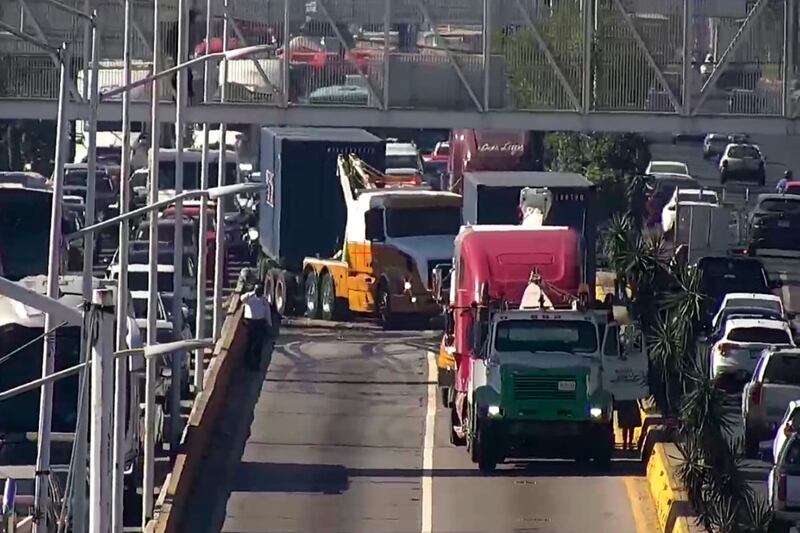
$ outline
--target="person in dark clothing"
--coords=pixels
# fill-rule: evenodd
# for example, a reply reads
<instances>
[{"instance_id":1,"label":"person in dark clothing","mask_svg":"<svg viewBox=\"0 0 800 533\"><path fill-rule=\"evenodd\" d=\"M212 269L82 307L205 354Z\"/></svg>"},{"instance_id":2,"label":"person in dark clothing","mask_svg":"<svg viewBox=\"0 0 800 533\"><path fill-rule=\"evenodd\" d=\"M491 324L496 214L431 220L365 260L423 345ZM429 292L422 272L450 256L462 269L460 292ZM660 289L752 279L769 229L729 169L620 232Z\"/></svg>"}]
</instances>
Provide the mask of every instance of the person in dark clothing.
<instances>
[{"instance_id":1,"label":"person in dark clothing","mask_svg":"<svg viewBox=\"0 0 800 533\"><path fill-rule=\"evenodd\" d=\"M271 306L263 294L263 286L258 282L252 291L242 293L241 300L244 306L243 324L245 328L247 340L245 359L249 369L256 370L260 368L265 338L272 339L273 334Z\"/></svg>"}]
</instances>

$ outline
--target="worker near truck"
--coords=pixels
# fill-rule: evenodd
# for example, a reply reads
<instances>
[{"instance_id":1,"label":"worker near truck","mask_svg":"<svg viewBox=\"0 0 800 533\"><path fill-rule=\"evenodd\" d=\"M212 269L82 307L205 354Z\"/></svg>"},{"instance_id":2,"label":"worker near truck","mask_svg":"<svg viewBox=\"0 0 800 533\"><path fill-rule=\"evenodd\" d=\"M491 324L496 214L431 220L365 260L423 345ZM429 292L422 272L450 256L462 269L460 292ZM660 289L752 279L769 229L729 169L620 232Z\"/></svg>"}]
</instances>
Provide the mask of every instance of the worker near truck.
<instances>
[{"instance_id":1,"label":"worker near truck","mask_svg":"<svg viewBox=\"0 0 800 533\"><path fill-rule=\"evenodd\" d=\"M251 291L241 293L240 301L244 304L243 323L246 332L247 344L245 354L246 363L251 370L256 370L260 368L265 339L274 340L271 305L264 296L262 283L256 283Z\"/></svg>"}]
</instances>

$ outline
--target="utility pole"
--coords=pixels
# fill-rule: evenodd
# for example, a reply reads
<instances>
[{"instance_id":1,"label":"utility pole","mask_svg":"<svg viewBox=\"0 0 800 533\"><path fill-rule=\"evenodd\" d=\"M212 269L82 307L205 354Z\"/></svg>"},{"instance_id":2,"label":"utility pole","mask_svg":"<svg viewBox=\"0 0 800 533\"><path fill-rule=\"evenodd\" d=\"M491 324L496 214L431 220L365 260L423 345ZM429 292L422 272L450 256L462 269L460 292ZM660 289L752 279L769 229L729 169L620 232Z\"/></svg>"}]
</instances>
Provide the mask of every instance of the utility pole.
<instances>
[{"instance_id":1,"label":"utility pole","mask_svg":"<svg viewBox=\"0 0 800 533\"><path fill-rule=\"evenodd\" d=\"M92 348L91 371L91 420L89 498L89 533L106 533L110 530L111 518L111 482L112 476L111 453L111 444L113 373L114 302L113 293L110 289L98 289L94 291L91 308L97 317L98 329L98 336Z\"/></svg>"},{"instance_id":2,"label":"utility pole","mask_svg":"<svg viewBox=\"0 0 800 533\"><path fill-rule=\"evenodd\" d=\"M127 387L128 359L119 357L114 363L114 397L112 499L111 520L111 533L123 533L123 513L126 429ZM117 330L116 347L118 351L131 347L126 346L128 314L128 271L129 249L129 221L125 219L120 222L119 231L119 273L117 289ZM131 130L130 117L130 91L122 93L122 139L119 212L123 215L128 212L130 201L130 153L131 147L130 134ZM124 12L123 87L131 83L131 0L125 0Z\"/></svg>"},{"instance_id":3,"label":"utility pole","mask_svg":"<svg viewBox=\"0 0 800 533\"><path fill-rule=\"evenodd\" d=\"M212 335L215 339L220 335L223 321L222 302L222 295L225 260L225 249L224 206L225 202L221 198L217 200L216 210L215 253L215 264L213 298L213 324ZM226 168L226 134L227 130L225 122L220 122L219 129L218 186L225 186ZM225 102L227 94L228 72L228 60L226 56L221 63L222 73L221 102ZM228 49L229 24L227 15L223 20L223 28L222 49L225 53ZM228 0L223 0L226 13L228 6ZM287 49L284 54L289 54Z\"/></svg>"},{"instance_id":4,"label":"utility pole","mask_svg":"<svg viewBox=\"0 0 800 533\"><path fill-rule=\"evenodd\" d=\"M174 232L175 252L174 259L172 313L174 333L180 338L183 328L182 306L183 300L183 201L178 198L175 203L175 219ZM183 114L187 92L187 69L182 69L177 72L177 83L175 132L175 194L180 195L184 189L183 162L183 131L184 127ZM180 404L181 400L182 366L183 357L172 356L170 395L170 451L176 451L181 432ZM186 60L187 37L185 0L178 0L178 64Z\"/></svg>"},{"instance_id":5,"label":"utility pole","mask_svg":"<svg viewBox=\"0 0 800 533\"><path fill-rule=\"evenodd\" d=\"M66 155L66 144L68 124L66 120L68 62L67 55L67 46L65 42L59 50L60 68L59 93L56 131L55 164L49 241L47 287L47 296L54 299L59 298L59 271L61 260L60 246L61 242L61 207L63 196L64 168ZM51 383L41 387L40 402L34 505L37 518L33 528L34 533L48 533L47 512L49 504L50 446L50 439L52 416L53 387ZM55 334L45 335L42 359L42 378L46 377L54 372L55 345ZM51 331L56 325L52 315L48 312L45 316L44 332Z\"/></svg>"},{"instance_id":6,"label":"utility pole","mask_svg":"<svg viewBox=\"0 0 800 533\"><path fill-rule=\"evenodd\" d=\"M153 516L154 500L155 426L155 402L156 358L147 358L145 364L145 401L144 456L142 508L142 529ZM147 346L153 346L157 340L157 281L158 227L158 210L152 210L149 215L149 264L148 275ZM158 77L153 79L151 93L151 145L149 163L150 170L149 205L158 202L160 129L159 113L160 85ZM153 32L153 74L160 72L161 59L160 54L160 0L155 0L153 14L154 19Z\"/></svg>"}]
</instances>

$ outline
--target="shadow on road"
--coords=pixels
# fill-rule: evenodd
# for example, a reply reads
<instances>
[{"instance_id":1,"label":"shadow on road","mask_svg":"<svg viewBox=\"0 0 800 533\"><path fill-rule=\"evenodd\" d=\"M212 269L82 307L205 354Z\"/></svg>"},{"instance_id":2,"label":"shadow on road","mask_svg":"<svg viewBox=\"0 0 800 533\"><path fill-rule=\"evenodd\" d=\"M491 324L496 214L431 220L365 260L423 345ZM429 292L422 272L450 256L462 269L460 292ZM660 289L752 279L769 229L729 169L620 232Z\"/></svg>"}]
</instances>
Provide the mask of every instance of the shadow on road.
<instances>
[{"instance_id":1,"label":"shadow on road","mask_svg":"<svg viewBox=\"0 0 800 533\"><path fill-rule=\"evenodd\" d=\"M225 521L226 505L232 491L231 487L247 441L251 424L254 416L254 407L260 395L272 354L268 355L258 371L249 370L243 364L234 371L226 400L211 439L208 452L189 499L190 505L185 511L182 522L183 531L191 531L196 533L217 532L221 531Z\"/></svg>"}]
</instances>

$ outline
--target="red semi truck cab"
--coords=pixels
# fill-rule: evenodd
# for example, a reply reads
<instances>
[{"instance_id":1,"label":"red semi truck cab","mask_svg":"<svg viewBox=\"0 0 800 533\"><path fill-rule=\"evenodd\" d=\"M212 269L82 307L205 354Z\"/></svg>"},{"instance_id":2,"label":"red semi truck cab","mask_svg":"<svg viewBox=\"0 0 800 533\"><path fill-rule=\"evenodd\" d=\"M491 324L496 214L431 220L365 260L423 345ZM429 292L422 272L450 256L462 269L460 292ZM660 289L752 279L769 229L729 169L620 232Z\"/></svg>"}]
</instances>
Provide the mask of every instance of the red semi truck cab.
<instances>
[{"instance_id":1,"label":"red semi truck cab","mask_svg":"<svg viewBox=\"0 0 800 533\"><path fill-rule=\"evenodd\" d=\"M550 227L532 228L508 225L465 226L455 240L455 259L450 276L448 318L451 323L454 352L458 369L455 379L456 391L465 391L469 380L470 364L460 364L462 359L472 357L471 331L475 318L474 306L487 296L490 302L506 302L509 308L518 308L533 269L537 269L544 281L555 289L546 294L556 307L568 308L580 290L582 257L580 236L575 230L565 227Z\"/></svg>"},{"instance_id":2,"label":"red semi truck cab","mask_svg":"<svg viewBox=\"0 0 800 533\"><path fill-rule=\"evenodd\" d=\"M449 143L450 147L448 165L448 171L450 175L450 188L452 192L461 193L462 188L461 183L465 172L488 171L529 171L538 170L533 163L531 136L530 132L522 130L498 130L452 129L450 135Z\"/></svg>"}]
</instances>

